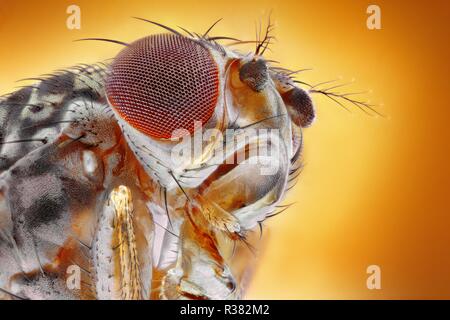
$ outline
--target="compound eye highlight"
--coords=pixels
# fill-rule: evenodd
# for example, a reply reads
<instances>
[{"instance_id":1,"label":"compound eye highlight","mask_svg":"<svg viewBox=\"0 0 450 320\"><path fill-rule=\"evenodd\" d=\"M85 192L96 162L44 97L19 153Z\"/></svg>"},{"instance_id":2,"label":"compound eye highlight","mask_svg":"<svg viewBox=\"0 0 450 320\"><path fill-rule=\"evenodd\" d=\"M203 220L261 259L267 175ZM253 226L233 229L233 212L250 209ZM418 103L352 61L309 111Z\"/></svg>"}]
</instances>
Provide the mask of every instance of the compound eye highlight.
<instances>
[{"instance_id":1,"label":"compound eye highlight","mask_svg":"<svg viewBox=\"0 0 450 320\"><path fill-rule=\"evenodd\" d=\"M109 102L115 109L121 118L133 127L150 137L160 139L167 139L174 138L173 132L178 129L186 129L191 135L194 131L194 121L200 121L203 125L210 119L214 112L219 94L219 70L217 64L209 51L195 41L178 35L166 34L159 34L146 37L132 43L120 52L111 65L111 71L106 84L106 91Z\"/></svg>"}]
</instances>

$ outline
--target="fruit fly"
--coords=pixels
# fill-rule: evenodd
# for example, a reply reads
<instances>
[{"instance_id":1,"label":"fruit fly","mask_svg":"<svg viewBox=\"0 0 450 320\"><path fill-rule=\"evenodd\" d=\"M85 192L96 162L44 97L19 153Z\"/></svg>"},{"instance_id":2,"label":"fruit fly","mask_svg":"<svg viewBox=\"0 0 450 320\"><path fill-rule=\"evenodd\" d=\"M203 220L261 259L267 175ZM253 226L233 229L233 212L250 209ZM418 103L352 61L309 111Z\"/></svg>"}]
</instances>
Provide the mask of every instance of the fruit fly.
<instances>
[{"instance_id":1,"label":"fruit fly","mask_svg":"<svg viewBox=\"0 0 450 320\"><path fill-rule=\"evenodd\" d=\"M276 62L265 59L264 54L272 39L270 22L264 35L253 41L242 41L228 37L210 36L212 27L202 34L177 30L149 20L141 19L164 28L164 33L151 35L131 43L95 38L89 40L113 41L124 47L111 62L77 66L33 79L35 83L3 97L0 103L0 132L1 142L0 165L0 296L5 299L240 299L245 292L254 264L255 239L253 231L262 230L262 222L288 208L280 204L301 169L302 129L311 125L316 114L309 94L320 93L332 99L349 99L310 85L307 91L298 86L306 83L293 79L296 72L276 66ZM233 46L250 42L255 44L255 52L239 53ZM362 109L360 101L348 100ZM219 43L224 40L231 41L228 46Z\"/></svg>"}]
</instances>

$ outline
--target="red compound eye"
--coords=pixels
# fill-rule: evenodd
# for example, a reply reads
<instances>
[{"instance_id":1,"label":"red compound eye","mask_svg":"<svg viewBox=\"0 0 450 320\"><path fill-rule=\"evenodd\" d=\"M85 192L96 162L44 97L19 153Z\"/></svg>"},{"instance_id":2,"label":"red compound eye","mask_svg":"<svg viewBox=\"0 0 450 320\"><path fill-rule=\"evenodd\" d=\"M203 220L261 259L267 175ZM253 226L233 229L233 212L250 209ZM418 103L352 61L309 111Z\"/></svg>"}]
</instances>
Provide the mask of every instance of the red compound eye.
<instances>
[{"instance_id":1,"label":"red compound eye","mask_svg":"<svg viewBox=\"0 0 450 320\"><path fill-rule=\"evenodd\" d=\"M217 65L209 51L193 40L176 35L168 34L160 34L143 38L127 46L113 61L106 86L108 100L124 120L137 129L147 135L156 138L170 138L175 129L186 129L192 134L194 130L194 121L200 121L203 125L211 118L217 102L219 91L219 74Z\"/></svg>"}]
</instances>

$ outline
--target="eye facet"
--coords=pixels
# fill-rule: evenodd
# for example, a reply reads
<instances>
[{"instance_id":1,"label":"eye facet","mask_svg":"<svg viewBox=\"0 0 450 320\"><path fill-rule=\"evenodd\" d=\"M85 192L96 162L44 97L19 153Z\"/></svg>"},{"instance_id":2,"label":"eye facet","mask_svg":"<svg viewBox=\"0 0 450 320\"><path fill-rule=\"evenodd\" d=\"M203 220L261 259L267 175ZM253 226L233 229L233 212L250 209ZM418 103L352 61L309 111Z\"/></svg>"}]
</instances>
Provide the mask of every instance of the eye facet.
<instances>
[{"instance_id":1,"label":"eye facet","mask_svg":"<svg viewBox=\"0 0 450 320\"><path fill-rule=\"evenodd\" d=\"M194 121L200 121L203 125L209 120L214 112L217 103L219 92L219 74L218 67L211 54L207 49L191 39L176 35L168 34L160 34L146 37L136 41L128 46L116 57L111 66L111 72L107 80L106 89L108 100L122 118L135 128L150 137L168 139L176 129L186 129L192 134L194 130Z\"/></svg>"}]
</instances>

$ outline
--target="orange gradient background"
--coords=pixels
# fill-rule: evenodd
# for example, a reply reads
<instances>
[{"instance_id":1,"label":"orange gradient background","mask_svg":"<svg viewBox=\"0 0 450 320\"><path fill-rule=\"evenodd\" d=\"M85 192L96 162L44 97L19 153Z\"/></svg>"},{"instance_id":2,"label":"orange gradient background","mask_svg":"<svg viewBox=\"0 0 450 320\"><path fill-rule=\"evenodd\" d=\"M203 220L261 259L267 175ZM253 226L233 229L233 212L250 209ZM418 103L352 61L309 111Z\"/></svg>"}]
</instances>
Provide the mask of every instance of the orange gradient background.
<instances>
[{"instance_id":1,"label":"orange gradient background","mask_svg":"<svg viewBox=\"0 0 450 320\"><path fill-rule=\"evenodd\" d=\"M299 79L314 83L341 77L343 82L356 79L347 92L370 89L364 98L381 105L380 109L387 117L370 117L354 107L350 113L323 97L315 96L317 119L313 126L305 131L304 170L297 185L289 194L286 203L297 202L289 210L265 223L266 249L260 253L260 263L246 297L276 299L353 299L450 298L450 139L449 72L449 1L373 1L381 7L382 30L367 30L366 23L368 1L265 1L124 1L120 0L98 1L0 0L0 93L8 93L20 84L17 79L36 76L79 63L92 63L113 57L121 48L117 45L99 42L72 42L82 37L105 37L129 42L151 33L162 32L157 27L129 18L136 15L175 27L179 25L203 33L217 18L224 18L211 33L253 40L255 33L255 21L261 19L265 22L271 9L277 40L267 57L281 62L283 66L291 69L314 68L302 74ZM372 264L380 265L382 273L382 290L366 289L366 267ZM66 9L71 3L81 6L81 30L67 30L66 25Z\"/></svg>"}]
</instances>

